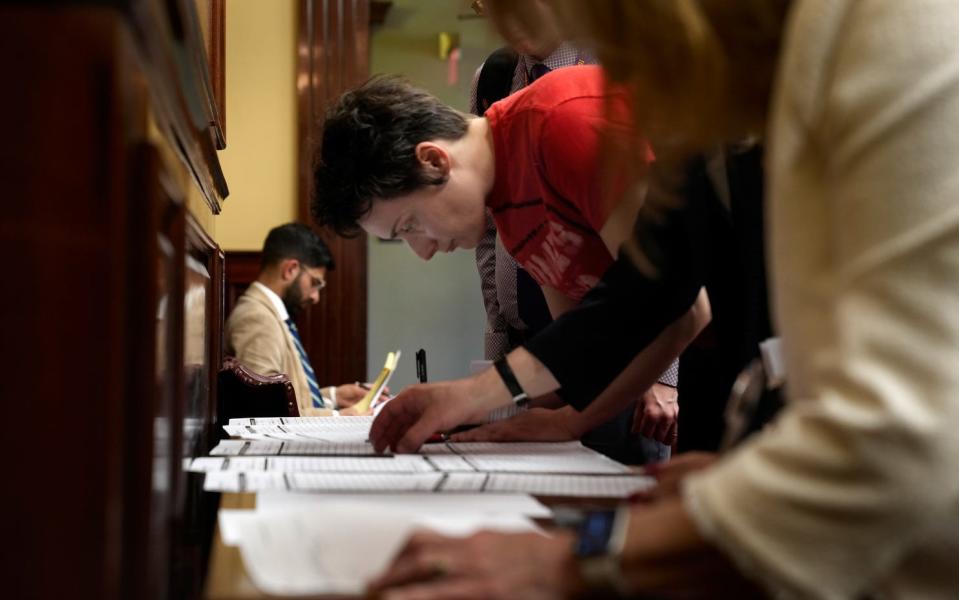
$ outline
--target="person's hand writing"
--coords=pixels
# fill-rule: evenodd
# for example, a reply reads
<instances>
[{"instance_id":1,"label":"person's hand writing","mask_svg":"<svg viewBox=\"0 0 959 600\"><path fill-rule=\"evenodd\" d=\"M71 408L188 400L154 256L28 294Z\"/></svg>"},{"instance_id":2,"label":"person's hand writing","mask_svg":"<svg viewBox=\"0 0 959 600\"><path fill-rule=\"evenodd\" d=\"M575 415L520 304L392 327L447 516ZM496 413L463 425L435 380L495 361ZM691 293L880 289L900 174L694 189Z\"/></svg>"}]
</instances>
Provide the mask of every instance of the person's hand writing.
<instances>
[{"instance_id":1,"label":"person's hand writing","mask_svg":"<svg viewBox=\"0 0 959 600\"><path fill-rule=\"evenodd\" d=\"M368 390L357 384L344 384L336 387L336 403L338 407L343 408L351 407L364 398Z\"/></svg>"},{"instance_id":2,"label":"person's hand writing","mask_svg":"<svg viewBox=\"0 0 959 600\"><path fill-rule=\"evenodd\" d=\"M474 393L474 378L457 381L414 385L405 389L382 408L371 426L370 438L377 452L382 452L388 447L398 453L415 453L425 441L436 432L446 431L458 425L480 418L498 405L484 406L484 394ZM503 402L502 397L505 393L504 386L499 402Z\"/></svg>"},{"instance_id":3,"label":"person's hand writing","mask_svg":"<svg viewBox=\"0 0 959 600\"><path fill-rule=\"evenodd\" d=\"M576 422L579 413L570 407L557 409L534 408L506 419L453 435L450 439L455 442L498 442L521 441L561 442L579 439L580 435Z\"/></svg>"},{"instance_id":4,"label":"person's hand writing","mask_svg":"<svg viewBox=\"0 0 959 600\"><path fill-rule=\"evenodd\" d=\"M466 538L448 538L424 532L414 534L385 573L371 583L368 591L384 600L449 600L465 598L551 600L565 598L578 586L577 569L573 568L572 534L558 531L551 537L533 533L509 534L482 532Z\"/></svg>"},{"instance_id":5,"label":"person's hand writing","mask_svg":"<svg viewBox=\"0 0 959 600\"><path fill-rule=\"evenodd\" d=\"M677 431L677 420L679 411L678 394L677 389L667 385L656 383L644 394L636 406L633 422L633 432L658 441L667 445L672 445L676 439Z\"/></svg>"}]
</instances>

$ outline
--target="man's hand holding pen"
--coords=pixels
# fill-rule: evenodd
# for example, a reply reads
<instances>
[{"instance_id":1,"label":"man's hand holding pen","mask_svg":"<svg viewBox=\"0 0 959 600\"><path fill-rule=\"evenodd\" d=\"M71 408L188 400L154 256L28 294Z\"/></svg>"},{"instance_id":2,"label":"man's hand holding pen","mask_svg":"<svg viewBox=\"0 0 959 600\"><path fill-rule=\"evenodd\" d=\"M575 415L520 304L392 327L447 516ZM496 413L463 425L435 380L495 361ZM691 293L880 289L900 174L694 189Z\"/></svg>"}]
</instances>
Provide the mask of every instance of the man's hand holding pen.
<instances>
[{"instance_id":1,"label":"man's hand holding pen","mask_svg":"<svg viewBox=\"0 0 959 600\"><path fill-rule=\"evenodd\" d=\"M377 452L383 452L387 447L398 453L413 453L436 432L445 432L465 423L481 422L490 411L511 402L511 397L493 368L474 376L454 381L426 384L419 384L407 387L381 409L370 430L370 438Z\"/></svg>"}]
</instances>

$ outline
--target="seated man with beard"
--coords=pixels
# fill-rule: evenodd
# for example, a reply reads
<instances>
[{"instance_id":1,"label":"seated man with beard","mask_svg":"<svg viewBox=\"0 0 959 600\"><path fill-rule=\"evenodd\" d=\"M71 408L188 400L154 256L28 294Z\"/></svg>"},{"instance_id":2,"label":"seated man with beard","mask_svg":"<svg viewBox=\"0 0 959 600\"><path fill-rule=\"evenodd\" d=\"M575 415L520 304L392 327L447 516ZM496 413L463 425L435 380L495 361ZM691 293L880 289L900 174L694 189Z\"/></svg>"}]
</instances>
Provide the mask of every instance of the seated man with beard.
<instances>
[{"instance_id":1,"label":"seated man with beard","mask_svg":"<svg viewBox=\"0 0 959 600\"><path fill-rule=\"evenodd\" d=\"M347 409L340 414L351 414L350 407L364 397L366 389L354 383L320 388L294 322L296 316L311 305L318 303L321 291L325 286L326 271L334 269L334 261L326 244L307 225L290 223L272 229L264 242L261 267L258 277L239 299L226 324L227 351L255 372L265 375L285 374L293 384L301 417L328 415L335 409Z\"/></svg>"}]
</instances>

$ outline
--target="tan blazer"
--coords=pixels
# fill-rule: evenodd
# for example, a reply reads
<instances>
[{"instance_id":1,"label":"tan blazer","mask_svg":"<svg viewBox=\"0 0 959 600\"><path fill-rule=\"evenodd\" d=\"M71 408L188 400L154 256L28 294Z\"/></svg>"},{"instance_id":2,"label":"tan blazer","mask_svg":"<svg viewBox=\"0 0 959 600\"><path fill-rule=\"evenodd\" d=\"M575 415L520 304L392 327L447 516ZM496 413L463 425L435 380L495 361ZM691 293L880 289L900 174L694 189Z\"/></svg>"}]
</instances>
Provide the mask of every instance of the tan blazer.
<instances>
[{"instance_id":1,"label":"tan blazer","mask_svg":"<svg viewBox=\"0 0 959 600\"><path fill-rule=\"evenodd\" d=\"M285 374L290 380L294 388L301 416L330 415L330 410L313 408L306 374L298 355L291 333L267 295L255 285L251 285L238 300L226 324L227 352L235 356L253 371L265 375Z\"/></svg>"}]
</instances>

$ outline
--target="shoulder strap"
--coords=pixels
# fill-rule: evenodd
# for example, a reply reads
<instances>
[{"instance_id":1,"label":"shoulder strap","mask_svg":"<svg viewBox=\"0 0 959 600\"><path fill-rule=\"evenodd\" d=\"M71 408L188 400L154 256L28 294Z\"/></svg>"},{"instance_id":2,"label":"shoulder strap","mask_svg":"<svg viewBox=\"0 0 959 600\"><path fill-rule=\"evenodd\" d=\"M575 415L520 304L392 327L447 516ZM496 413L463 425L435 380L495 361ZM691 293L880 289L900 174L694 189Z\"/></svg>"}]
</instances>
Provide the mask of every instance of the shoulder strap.
<instances>
[{"instance_id":1,"label":"shoulder strap","mask_svg":"<svg viewBox=\"0 0 959 600\"><path fill-rule=\"evenodd\" d=\"M513 77L519 58L518 54L508 47L503 47L493 52L484 63L477 82L477 110L479 116L483 116L488 108L495 102L508 96L511 90Z\"/></svg>"}]
</instances>

